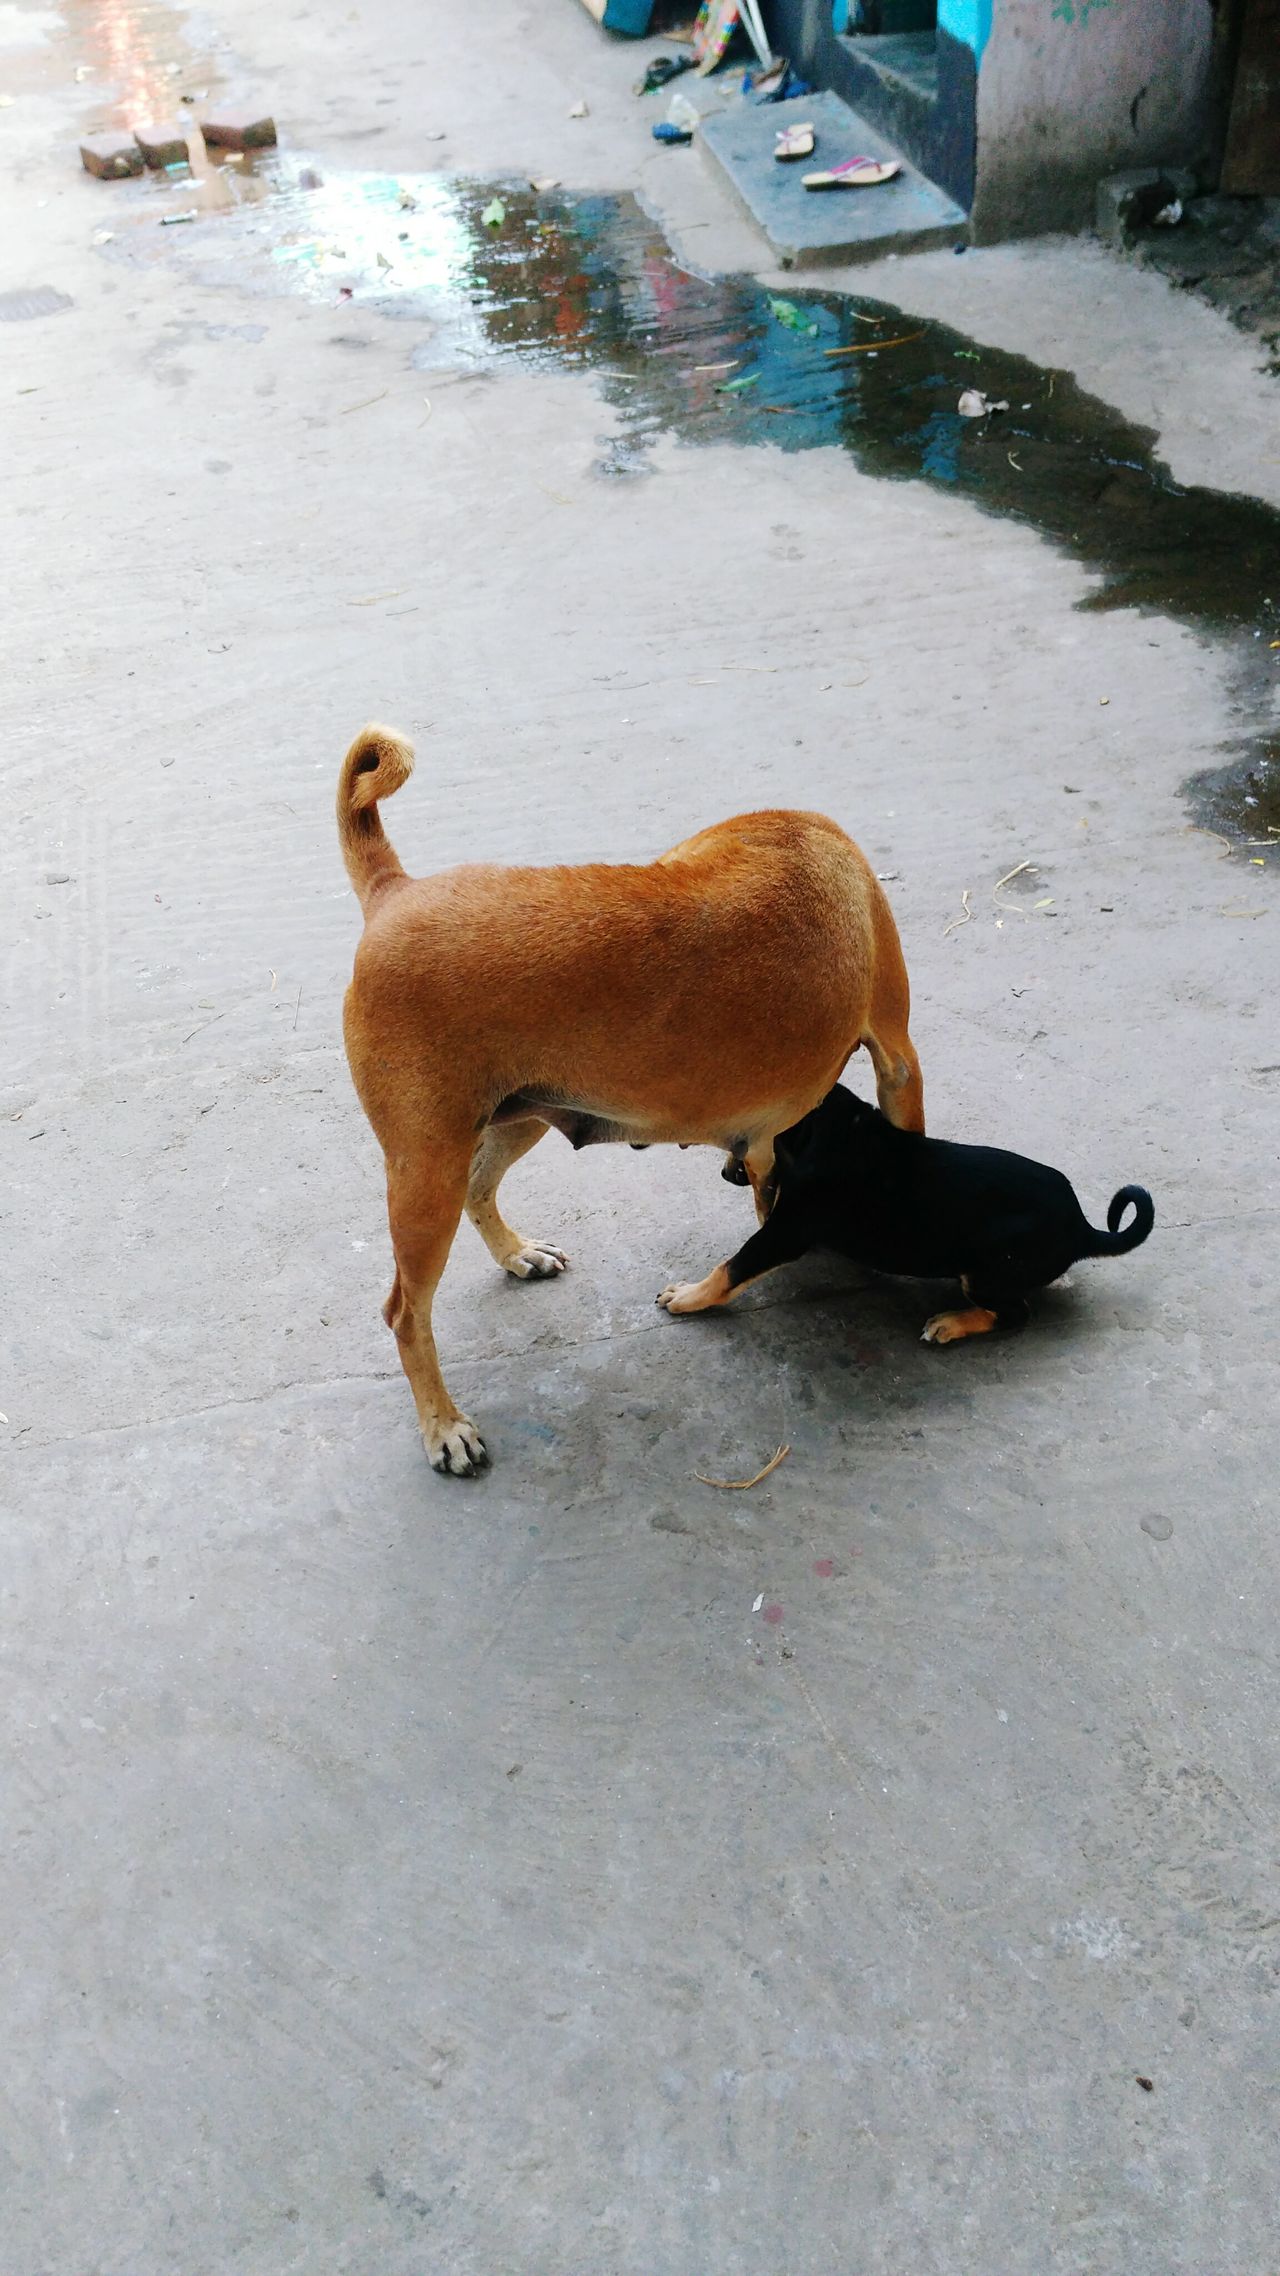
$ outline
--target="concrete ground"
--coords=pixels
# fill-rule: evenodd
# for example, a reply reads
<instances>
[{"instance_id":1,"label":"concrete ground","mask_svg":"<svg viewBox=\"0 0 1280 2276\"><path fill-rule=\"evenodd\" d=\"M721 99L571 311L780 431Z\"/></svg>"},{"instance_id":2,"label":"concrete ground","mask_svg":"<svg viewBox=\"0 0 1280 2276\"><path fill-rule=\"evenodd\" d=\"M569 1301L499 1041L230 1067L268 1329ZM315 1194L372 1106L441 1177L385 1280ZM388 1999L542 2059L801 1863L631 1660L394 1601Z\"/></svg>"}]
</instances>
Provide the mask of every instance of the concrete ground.
<instances>
[{"instance_id":1,"label":"concrete ground","mask_svg":"<svg viewBox=\"0 0 1280 2276\"><path fill-rule=\"evenodd\" d=\"M1280 1927L1276 1479L1276 878L1189 827L1178 786L1241 727L1222 653L1161 617L1079 611L1090 578L1030 529L918 484L875 481L840 452L655 445L652 480L604 481L593 469L615 418L589 375L512 364L471 385L424 379L413 326L112 258L113 189L78 172L75 140L122 85L213 83L265 90L291 143L322 165L557 176L576 190L639 188L702 267L752 267L761 251L696 152L659 150L629 89L640 65L569 0L268 10L231 0L188 22L120 0L35 10L0 6L1 289L53 285L73 307L6 327L2 441L7 520L3 1382L4 1946L0 2150L4 2276L1041 2276L1260 2276L1275 2260ZM338 1012L358 928L330 820L337 760L369 715L415 736L420 769L387 818L406 862L647 856L710 819L764 801L830 809L893 877L934 1129L1053 1157L1097 1216L1122 1181L1154 1190L1150 1245L1045 1297L1027 1333L939 1352L917 1341L935 1293L812 1259L709 1321L668 1321L654 1292L725 1253L750 1219L708 1155L541 1147L511 1178L512 1215L573 1252L562 1282L506 1284L464 1226L437 1308L446 1376L489 1435L494 1470L471 1487L431 1476L379 1307L390 1273L377 1152L347 1082ZM1274 393L1251 342L1157 277L1065 242L882 264L856 287L1055 365L1158 431L1176 477L1280 500ZM783 1441L790 1457L750 1493L697 1481L750 1476ZM1028 860L1038 889L992 888Z\"/></svg>"},{"instance_id":2,"label":"concrete ground","mask_svg":"<svg viewBox=\"0 0 1280 2276\"><path fill-rule=\"evenodd\" d=\"M1131 248L1133 256L1222 311L1247 332L1257 335L1269 352L1268 368L1275 372L1280 344L1280 197L1238 197L1210 195L1188 201L1180 226L1140 229Z\"/></svg>"}]
</instances>

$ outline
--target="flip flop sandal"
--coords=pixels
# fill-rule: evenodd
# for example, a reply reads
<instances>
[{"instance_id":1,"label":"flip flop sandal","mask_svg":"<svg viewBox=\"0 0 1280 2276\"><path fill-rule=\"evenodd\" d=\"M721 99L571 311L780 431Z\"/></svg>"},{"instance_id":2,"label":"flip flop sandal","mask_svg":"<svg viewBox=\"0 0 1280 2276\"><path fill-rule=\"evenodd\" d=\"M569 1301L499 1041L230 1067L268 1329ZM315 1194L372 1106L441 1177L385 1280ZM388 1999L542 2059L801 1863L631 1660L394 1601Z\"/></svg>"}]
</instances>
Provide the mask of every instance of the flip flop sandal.
<instances>
[{"instance_id":1,"label":"flip flop sandal","mask_svg":"<svg viewBox=\"0 0 1280 2276\"><path fill-rule=\"evenodd\" d=\"M792 124L776 133L774 157L778 161L792 161L802 159L812 154L815 146L815 133L811 123Z\"/></svg>"},{"instance_id":2,"label":"flip flop sandal","mask_svg":"<svg viewBox=\"0 0 1280 2276\"><path fill-rule=\"evenodd\" d=\"M759 68L747 73L744 88L755 100L764 101L779 92L790 71L789 58L778 58L766 69Z\"/></svg>"},{"instance_id":3,"label":"flip flop sandal","mask_svg":"<svg viewBox=\"0 0 1280 2276\"><path fill-rule=\"evenodd\" d=\"M804 189L813 191L851 187L876 186L892 179L901 172L901 164L897 161L878 161L864 157L858 157L826 170L809 174L802 178Z\"/></svg>"}]
</instances>

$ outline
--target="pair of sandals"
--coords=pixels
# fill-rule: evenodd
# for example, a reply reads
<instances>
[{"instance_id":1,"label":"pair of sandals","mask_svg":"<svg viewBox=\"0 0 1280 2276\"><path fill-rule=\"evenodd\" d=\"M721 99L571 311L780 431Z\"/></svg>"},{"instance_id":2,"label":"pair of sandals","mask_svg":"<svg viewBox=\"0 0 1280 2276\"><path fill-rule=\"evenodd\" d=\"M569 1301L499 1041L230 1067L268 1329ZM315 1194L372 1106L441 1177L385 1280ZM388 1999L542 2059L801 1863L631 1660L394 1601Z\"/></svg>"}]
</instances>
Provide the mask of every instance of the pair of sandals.
<instances>
[{"instance_id":1,"label":"pair of sandals","mask_svg":"<svg viewBox=\"0 0 1280 2276\"><path fill-rule=\"evenodd\" d=\"M894 178L901 170L900 161L881 161L860 155L832 167L804 175L802 181L805 189L813 191L844 188L877 186ZM808 158L814 151L816 137L811 123L797 123L779 130L775 139L774 158L781 163Z\"/></svg>"}]
</instances>

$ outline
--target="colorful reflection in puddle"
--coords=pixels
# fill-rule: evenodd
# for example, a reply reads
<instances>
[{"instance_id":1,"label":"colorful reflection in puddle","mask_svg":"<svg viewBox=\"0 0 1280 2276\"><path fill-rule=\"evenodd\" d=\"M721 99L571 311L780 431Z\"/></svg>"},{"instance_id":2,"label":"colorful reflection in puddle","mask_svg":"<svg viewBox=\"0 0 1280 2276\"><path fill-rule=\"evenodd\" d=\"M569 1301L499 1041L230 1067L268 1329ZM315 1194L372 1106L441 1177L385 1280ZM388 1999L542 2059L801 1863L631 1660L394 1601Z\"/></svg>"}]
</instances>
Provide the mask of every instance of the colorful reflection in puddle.
<instances>
[{"instance_id":1,"label":"colorful reflection in puddle","mask_svg":"<svg viewBox=\"0 0 1280 2276\"><path fill-rule=\"evenodd\" d=\"M1280 629L1280 514L1255 500L1177 484L1154 452L1154 436L1080 388L1073 378L871 300L798 286L781 299L749 277L703 277L680 265L661 231L630 196L577 195L439 177L335 173L279 153L242 190L256 201L183 230L125 229L109 249L112 256L173 266L197 280L251 292L297 294L329 307L353 306L420 326L411 361L425 371L513 364L594 372L617 419L601 472L638 474L659 434L693 443L772 444L788 452L835 445L875 476L923 481L966 496L981 510L1027 523L1079 561L1097 580L1084 608L1149 607L1232 643L1236 697L1259 726L1228 767L1193 788L1212 800L1213 825L1242 836L1265 835L1276 814L1275 758L1268 740ZM962 419L957 401L969 387L1010 405L998 418Z\"/></svg>"}]
</instances>

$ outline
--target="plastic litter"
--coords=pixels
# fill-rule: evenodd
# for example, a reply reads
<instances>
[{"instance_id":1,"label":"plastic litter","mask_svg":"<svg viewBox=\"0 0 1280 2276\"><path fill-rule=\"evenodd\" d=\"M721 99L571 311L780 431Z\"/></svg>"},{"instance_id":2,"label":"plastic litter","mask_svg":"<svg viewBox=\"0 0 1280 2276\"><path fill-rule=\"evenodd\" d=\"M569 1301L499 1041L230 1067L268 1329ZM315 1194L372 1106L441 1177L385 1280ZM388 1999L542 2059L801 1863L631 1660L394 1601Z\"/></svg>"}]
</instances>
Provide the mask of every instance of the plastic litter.
<instances>
[{"instance_id":1,"label":"plastic litter","mask_svg":"<svg viewBox=\"0 0 1280 2276\"><path fill-rule=\"evenodd\" d=\"M819 329L817 323L812 321L793 303L784 299L771 297L768 305L773 318L786 328L809 337L816 337Z\"/></svg>"},{"instance_id":2,"label":"plastic litter","mask_svg":"<svg viewBox=\"0 0 1280 2276\"><path fill-rule=\"evenodd\" d=\"M982 418L994 414L1008 411L1009 407L1007 400L992 401L982 391L967 388L961 394L957 407L959 414L967 418Z\"/></svg>"}]
</instances>

